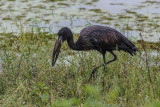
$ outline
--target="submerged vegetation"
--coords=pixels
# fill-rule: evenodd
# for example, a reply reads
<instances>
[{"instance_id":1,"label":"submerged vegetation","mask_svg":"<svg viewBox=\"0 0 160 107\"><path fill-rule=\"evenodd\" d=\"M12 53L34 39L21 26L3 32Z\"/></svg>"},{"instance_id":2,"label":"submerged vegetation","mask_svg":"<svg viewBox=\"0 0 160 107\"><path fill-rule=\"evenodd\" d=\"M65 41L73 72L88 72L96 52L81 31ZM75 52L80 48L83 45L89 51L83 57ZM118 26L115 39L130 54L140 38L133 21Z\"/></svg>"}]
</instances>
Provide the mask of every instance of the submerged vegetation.
<instances>
[{"instance_id":1,"label":"submerged vegetation","mask_svg":"<svg viewBox=\"0 0 160 107\"><path fill-rule=\"evenodd\" d=\"M60 56L57 63L55 67L51 67L51 63L52 51L54 46L54 42L57 36L56 34L36 33L36 34L32 32L28 33L22 33L17 37L12 34L5 35L11 39L3 39L0 48L2 49L0 55L3 62L2 66L2 70L0 74L0 106L20 106L24 105L33 106L37 105L38 106L63 106L67 107L74 106L81 106L85 107L92 106L139 106L156 105L160 105L159 99L160 95L160 78L159 80L160 72L159 74L160 67L158 63L160 62L160 58L158 55L153 57L150 53L145 56L143 50L145 45L145 51L148 53L152 50L148 49L149 44L142 41L137 42L136 45L140 51L137 55L132 57L128 54L124 52L114 52L118 55L118 60L108 65L107 66L107 72L104 72L102 67L98 70L97 77L90 82L88 80L93 68L103 62L101 55L95 51L83 52L79 52L70 50L67 44L62 46ZM106 55L106 60L110 60L112 56L109 54ZM155 47L159 47L159 43L154 43ZM76 34L74 36L76 40L79 35ZM146 56L148 58L148 62L146 64ZM160 48L156 48L157 52ZM149 72L147 71L149 66Z\"/></svg>"}]
</instances>

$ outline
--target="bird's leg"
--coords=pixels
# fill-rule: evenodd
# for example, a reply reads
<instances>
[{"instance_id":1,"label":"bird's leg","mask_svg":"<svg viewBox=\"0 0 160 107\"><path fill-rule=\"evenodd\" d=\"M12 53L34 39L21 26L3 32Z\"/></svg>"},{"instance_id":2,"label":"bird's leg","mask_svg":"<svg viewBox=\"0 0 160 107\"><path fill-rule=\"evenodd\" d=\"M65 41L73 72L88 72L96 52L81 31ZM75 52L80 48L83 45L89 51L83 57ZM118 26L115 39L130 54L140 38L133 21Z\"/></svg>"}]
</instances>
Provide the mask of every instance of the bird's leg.
<instances>
[{"instance_id":1,"label":"bird's leg","mask_svg":"<svg viewBox=\"0 0 160 107\"><path fill-rule=\"evenodd\" d=\"M117 56L113 53L115 52L111 51L109 52L115 57L113 59L107 62L104 63L107 64L108 64L116 60L117 58Z\"/></svg>"},{"instance_id":2,"label":"bird's leg","mask_svg":"<svg viewBox=\"0 0 160 107\"><path fill-rule=\"evenodd\" d=\"M104 66L104 71L106 69L105 66L105 53L107 52L102 53L103 56L104 64L97 66L99 67L94 68L90 76L89 80L89 82L92 77L92 75L93 77L96 71L97 73L97 69L101 67L102 66Z\"/></svg>"},{"instance_id":3,"label":"bird's leg","mask_svg":"<svg viewBox=\"0 0 160 107\"><path fill-rule=\"evenodd\" d=\"M92 77L92 75L93 77L96 71L97 73L97 69L100 67L95 67L97 68L94 68L90 76L89 80L89 82Z\"/></svg>"},{"instance_id":4,"label":"bird's leg","mask_svg":"<svg viewBox=\"0 0 160 107\"><path fill-rule=\"evenodd\" d=\"M94 68L90 76L89 80L89 82L92 77L92 75L93 77L98 68L100 68L102 66L106 67L105 66L105 65L110 63L116 60L117 58L117 57L114 53L113 51L108 51L115 57L113 59L107 62L105 62L105 54L103 54L103 56L104 64L99 65L98 67Z\"/></svg>"},{"instance_id":5,"label":"bird's leg","mask_svg":"<svg viewBox=\"0 0 160 107\"><path fill-rule=\"evenodd\" d=\"M93 77L96 71L97 73L97 69L100 68L100 67L106 65L104 64L100 65L98 67L94 68L90 76L89 80L89 82L92 77L92 75Z\"/></svg>"}]
</instances>

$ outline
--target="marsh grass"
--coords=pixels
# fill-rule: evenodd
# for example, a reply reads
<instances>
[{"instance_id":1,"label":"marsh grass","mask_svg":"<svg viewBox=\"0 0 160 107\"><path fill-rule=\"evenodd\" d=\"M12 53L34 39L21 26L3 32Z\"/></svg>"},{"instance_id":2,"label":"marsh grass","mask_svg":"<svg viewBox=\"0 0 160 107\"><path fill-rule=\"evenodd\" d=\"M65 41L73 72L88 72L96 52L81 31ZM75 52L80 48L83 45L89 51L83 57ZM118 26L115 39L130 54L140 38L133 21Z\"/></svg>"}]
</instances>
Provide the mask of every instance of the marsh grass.
<instances>
[{"instance_id":1,"label":"marsh grass","mask_svg":"<svg viewBox=\"0 0 160 107\"><path fill-rule=\"evenodd\" d=\"M1 48L4 52L1 52L0 56L3 62L2 71L0 74L0 106L38 106L69 107L74 106L87 107L124 106L146 106L151 105L155 106L160 105L159 99L160 95L160 72L159 74L160 69L159 65L155 64L149 66L150 73L150 77L152 80L152 84L148 78L148 70L146 62L143 56L141 51L136 55L132 57L128 53L115 51L119 59L107 66L107 72L104 72L102 67L97 71L97 77L92 79L89 83L88 80L93 69L95 67L102 63L103 64L102 55L95 51L83 52L79 52L73 51L68 47L67 42L63 44L58 60L54 68L51 65L52 53L54 45L54 42L57 36L56 34L49 35L42 33L21 33L18 37L14 37L11 42L10 39L3 40L3 44L1 44ZM149 64L153 61L160 61L160 56L154 57L148 55L149 60ZM112 57L108 52L106 55L106 60L110 60ZM138 47L142 47L141 44L137 44ZM75 39L79 36L74 35ZM147 49L146 52L150 52Z\"/></svg>"}]
</instances>

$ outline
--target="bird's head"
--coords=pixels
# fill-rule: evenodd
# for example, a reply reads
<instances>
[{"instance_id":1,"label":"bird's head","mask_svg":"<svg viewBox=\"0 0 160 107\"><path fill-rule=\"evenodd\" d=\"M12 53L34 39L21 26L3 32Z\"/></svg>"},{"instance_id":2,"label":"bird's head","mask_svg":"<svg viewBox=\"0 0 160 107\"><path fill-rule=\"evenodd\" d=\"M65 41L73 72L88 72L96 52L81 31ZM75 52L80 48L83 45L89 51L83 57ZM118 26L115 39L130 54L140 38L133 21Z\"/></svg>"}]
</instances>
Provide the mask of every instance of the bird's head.
<instances>
[{"instance_id":1,"label":"bird's head","mask_svg":"<svg viewBox=\"0 0 160 107\"><path fill-rule=\"evenodd\" d=\"M60 50L61 47L63 42L69 38L71 37L72 33L70 29L66 27L64 27L60 29L58 33L58 37L56 41L55 42L54 50L53 51L52 62L52 66L54 66L58 57Z\"/></svg>"}]
</instances>

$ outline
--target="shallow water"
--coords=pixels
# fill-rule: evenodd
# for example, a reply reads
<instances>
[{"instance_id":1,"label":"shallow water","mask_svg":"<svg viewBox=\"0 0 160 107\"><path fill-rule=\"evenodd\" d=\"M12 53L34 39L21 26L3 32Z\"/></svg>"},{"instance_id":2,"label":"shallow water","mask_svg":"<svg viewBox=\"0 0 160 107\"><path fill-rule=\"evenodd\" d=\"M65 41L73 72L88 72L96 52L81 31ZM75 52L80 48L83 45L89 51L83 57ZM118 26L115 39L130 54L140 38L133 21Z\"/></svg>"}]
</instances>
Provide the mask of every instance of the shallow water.
<instances>
[{"instance_id":1,"label":"shallow water","mask_svg":"<svg viewBox=\"0 0 160 107\"><path fill-rule=\"evenodd\" d=\"M114 0L72 0L56 1L52 2L51 0L0 0L0 32L3 37L3 33L13 32L17 35L22 29L25 31L30 31L32 27L36 29L36 27L40 27L42 32L56 33L61 27L66 26L72 29L72 32L79 33L82 28L91 24L98 24L113 27L118 30L126 36L133 40L140 39L139 35L140 31L146 41L158 42L160 38L160 10L159 12L160 6L160 1L158 0L151 1L143 0Z\"/></svg>"}]
</instances>

